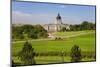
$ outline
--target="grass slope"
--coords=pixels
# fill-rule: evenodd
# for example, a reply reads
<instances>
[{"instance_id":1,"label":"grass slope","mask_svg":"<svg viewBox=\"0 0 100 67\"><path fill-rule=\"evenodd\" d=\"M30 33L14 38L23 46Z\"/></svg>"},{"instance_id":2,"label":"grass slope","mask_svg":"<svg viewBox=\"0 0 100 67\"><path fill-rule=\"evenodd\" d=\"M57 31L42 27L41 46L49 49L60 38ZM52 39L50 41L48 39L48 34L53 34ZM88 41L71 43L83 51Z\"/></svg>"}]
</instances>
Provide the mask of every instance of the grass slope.
<instances>
[{"instance_id":1,"label":"grass slope","mask_svg":"<svg viewBox=\"0 0 100 67\"><path fill-rule=\"evenodd\" d=\"M73 31L61 32L57 32L52 35L57 36L68 36L78 34L85 33L89 32L87 33L96 32L93 30L86 30L84 31Z\"/></svg>"},{"instance_id":2,"label":"grass slope","mask_svg":"<svg viewBox=\"0 0 100 67\"><path fill-rule=\"evenodd\" d=\"M31 42L33 49L34 47L35 52L39 53L46 52L63 52L61 51L68 52L69 53L72 47L72 46L76 44L77 45L79 45L80 49L81 47L82 52L88 53L86 54L93 53L94 55L95 51L95 33L90 33L92 34L83 35L76 37L69 38L65 40L55 40L41 41L33 41ZM37 65L38 64L42 64L55 63L61 62L62 61L61 56L46 56L38 57L40 56L36 57L35 57ZM12 43L12 51L14 62L16 62L17 64L17 62L21 63L21 61L16 57L13 56L15 55L22 49L24 42L19 42L21 43ZM70 62L70 57L69 56L65 56L64 58L64 62ZM83 58L82 61L89 61L96 60L92 58L93 59L89 58L91 59L87 58ZM55 61L54 62L51 60L57 60L59 60L57 62ZM42 60L44 60L48 60L47 61L45 61ZM50 60L52 61L48 61L49 60ZM41 60L43 61L39 61Z\"/></svg>"},{"instance_id":3,"label":"grass slope","mask_svg":"<svg viewBox=\"0 0 100 67\"><path fill-rule=\"evenodd\" d=\"M58 52L65 51L69 52L72 46L76 44L77 45L79 45L83 52L84 51L95 51L95 35L93 34L87 34L89 35L84 35L76 37L70 38L66 40L58 40L44 41L35 41L31 42L32 46L35 50L35 52ZM18 52L22 49L24 42L20 42L22 43L16 43L12 44L12 49L13 53L17 53Z\"/></svg>"}]
</instances>

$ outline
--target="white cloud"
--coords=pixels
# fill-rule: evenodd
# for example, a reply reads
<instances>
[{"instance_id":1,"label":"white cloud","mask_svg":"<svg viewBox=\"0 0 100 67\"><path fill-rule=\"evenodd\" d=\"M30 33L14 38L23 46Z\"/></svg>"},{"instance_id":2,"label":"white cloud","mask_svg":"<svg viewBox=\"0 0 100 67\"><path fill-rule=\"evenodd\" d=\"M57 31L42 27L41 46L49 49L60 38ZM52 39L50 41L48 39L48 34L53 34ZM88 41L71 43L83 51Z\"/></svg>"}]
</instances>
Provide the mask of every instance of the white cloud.
<instances>
[{"instance_id":1,"label":"white cloud","mask_svg":"<svg viewBox=\"0 0 100 67\"><path fill-rule=\"evenodd\" d=\"M55 18L54 14L45 14L47 13L39 14L40 13L36 14L38 13L34 14L36 13L32 14L19 11L13 11L12 14L12 23L28 23L32 24L36 23L34 24L38 23L42 23L40 22L45 23L49 23L53 22Z\"/></svg>"},{"instance_id":2,"label":"white cloud","mask_svg":"<svg viewBox=\"0 0 100 67\"><path fill-rule=\"evenodd\" d=\"M16 16L23 17L29 17L33 15L25 13L18 11L13 11L12 14L12 16Z\"/></svg>"},{"instance_id":3,"label":"white cloud","mask_svg":"<svg viewBox=\"0 0 100 67\"><path fill-rule=\"evenodd\" d=\"M25 13L18 11L13 11L12 14L13 17L28 17L39 18L48 17L52 17L54 15L52 14L38 14L40 13L36 14L38 13L34 14Z\"/></svg>"}]
</instances>

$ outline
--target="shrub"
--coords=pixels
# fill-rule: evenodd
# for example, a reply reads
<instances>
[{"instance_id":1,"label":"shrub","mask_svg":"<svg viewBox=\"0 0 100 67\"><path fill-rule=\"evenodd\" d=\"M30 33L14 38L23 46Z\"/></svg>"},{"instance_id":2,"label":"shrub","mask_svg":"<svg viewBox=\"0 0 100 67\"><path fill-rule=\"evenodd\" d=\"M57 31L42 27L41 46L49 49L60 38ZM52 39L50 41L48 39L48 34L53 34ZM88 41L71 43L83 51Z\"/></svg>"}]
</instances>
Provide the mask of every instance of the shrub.
<instances>
[{"instance_id":1,"label":"shrub","mask_svg":"<svg viewBox=\"0 0 100 67\"><path fill-rule=\"evenodd\" d=\"M81 52L81 48L80 50L79 46L75 45L71 48L71 62L78 62L82 59Z\"/></svg>"},{"instance_id":2,"label":"shrub","mask_svg":"<svg viewBox=\"0 0 100 67\"><path fill-rule=\"evenodd\" d=\"M35 54L34 50L31 45L30 43L26 42L25 41L24 47L22 49L19 53L19 57L21 60L22 61L26 64L35 64L35 62L34 58Z\"/></svg>"}]
</instances>

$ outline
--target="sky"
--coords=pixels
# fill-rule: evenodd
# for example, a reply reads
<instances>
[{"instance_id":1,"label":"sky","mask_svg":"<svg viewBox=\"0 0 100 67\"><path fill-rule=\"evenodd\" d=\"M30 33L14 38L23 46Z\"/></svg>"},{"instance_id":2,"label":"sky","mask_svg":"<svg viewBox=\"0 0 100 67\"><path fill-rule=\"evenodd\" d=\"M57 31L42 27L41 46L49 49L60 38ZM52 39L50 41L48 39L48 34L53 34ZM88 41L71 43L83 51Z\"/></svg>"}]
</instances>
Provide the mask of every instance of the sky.
<instances>
[{"instance_id":1,"label":"sky","mask_svg":"<svg viewBox=\"0 0 100 67\"><path fill-rule=\"evenodd\" d=\"M95 23L95 6L87 6L79 5L63 4L58 4L48 3L44 3L28 2L18 2L14 1L13 3L12 1L12 23L15 24L51 24L56 22L56 19L58 12L62 18L62 22L66 24L79 24L83 22L83 21L87 21Z\"/></svg>"}]
</instances>

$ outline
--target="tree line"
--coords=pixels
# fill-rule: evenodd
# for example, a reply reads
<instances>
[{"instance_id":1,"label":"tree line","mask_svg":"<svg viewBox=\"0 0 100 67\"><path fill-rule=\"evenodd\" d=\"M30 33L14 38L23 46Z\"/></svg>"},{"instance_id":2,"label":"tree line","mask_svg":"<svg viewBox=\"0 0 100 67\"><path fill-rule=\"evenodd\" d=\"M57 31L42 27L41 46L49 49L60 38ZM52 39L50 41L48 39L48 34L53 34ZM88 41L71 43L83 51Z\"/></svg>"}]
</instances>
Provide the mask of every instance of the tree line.
<instances>
[{"instance_id":1,"label":"tree line","mask_svg":"<svg viewBox=\"0 0 100 67\"><path fill-rule=\"evenodd\" d=\"M93 23L86 21L84 21L80 24L78 24L70 25L70 30L69 30L64 27L63 26L62 31L76 31L89 30L95 30L95 25L96 27L95 23Z\"/></svg>"},{"instance_id":2,"label":"tree line","mask_svg":"<svg viewBox=\"0 0 100 67\"><path fill-rule=\"evenodd\" d=\"M12 39L33 39L42 38L46 38L48 35L46 30L40 25L33 25L25 24L27 25L16 26L12 25Z\"/></svg>"},{"instance_id":3,"label":"tree line","mask_svg":"<svg viewBox=\"0 0 100 67\"><path fill-rule=\"evenodd\" d=\"M26 25L16 26L12 25L12 39L33 39L44 38L48 37L47 30L46 30L40 25L34 25L24 24ZM68 31L75 31L88 30L95 30L95 24L93 23L87 22L89 21L85 21L80 24L78 24L70 25L70 29L66 29L66 27L63 27L61 31L65 32Z\"/></svg>"}]
</instances>

